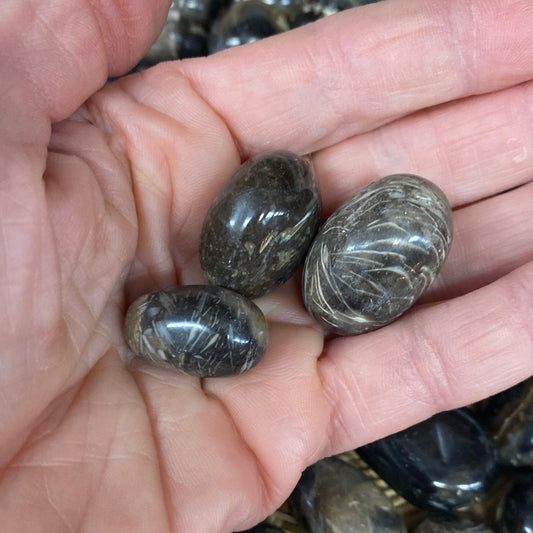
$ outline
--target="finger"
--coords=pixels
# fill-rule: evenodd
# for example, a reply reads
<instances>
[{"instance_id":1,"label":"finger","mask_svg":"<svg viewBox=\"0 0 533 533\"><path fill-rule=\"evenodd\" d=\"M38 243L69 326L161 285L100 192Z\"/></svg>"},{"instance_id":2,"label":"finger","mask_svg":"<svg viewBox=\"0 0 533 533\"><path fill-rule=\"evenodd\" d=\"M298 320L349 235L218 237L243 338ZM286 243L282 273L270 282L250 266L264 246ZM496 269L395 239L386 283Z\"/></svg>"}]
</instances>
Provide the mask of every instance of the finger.
<instances>
[{"instance_id":1,"label":"finger","mask_svg":"<svg viewBox=\"0 0 533 533\"><path fill-rule=\"evenodd\" d=\"M355 338L338 339L332 342L319 362L319 372L334 415L329 426L330 444L324 453L333 453L361 445L409 426L438 412L472 403L509 387L533 374L533 337L531 333L533 310L531 295L533 291L533 264L529 263L498 281L477 291L449 301L416 309L396 322L380 330Z\"/></svg>"},{"instance_id":2,"label":"finger","mask_svg":"<svg viewBox=\"0 0 533 533\"><path fill-rule=\"evenodd\" d=\"M325 212L329 213L359 188L376 178L399 172L410 172L424 176L437 184L444 190L453 206L465 205L520 185L533 178L533 133L530 126L533 107L533 81L498 92L469 98L435 107L397 120L376 130L352 138L315 154L313 160L320 182Z\"/></svg>"},{"instance_id":3,"label":"finger","mask_svg":"<svg viewBox=\"0 0 533 533\"><path fill-rule=\"evenodd\" d=\"M144 73L130 76L109 85L90 99L82 110L90 122L96 125L113 139L113 149L120 159L126 162L131 177L139 228L137 253L131 272L131 298L138 296L146 289L151 290L178 282L188 284L205 282L198 259L199 236L204 217L215 196L241 162L230 134L223 122L194 90L186 79L170 75L167 68L156 69L148 75Z\"/></svg>"},{"instance_id":4,"label":"finger","mask_svg":"<svg viewBox=\"0 0 533 533\"><path fill-rule=\"evenodd\" d=\"M3 2L0 23L0 48L2 52L2 70L4 74L0 80L3 107L0 116L0 131L9 132L12 139L19 135L49 135L47 122L60 120L68 116L92 93L104 84L108 76L122 73L135 64L154 38L163 23L168 0L145 1L141 0L90 2L86 0L37 2L10 0Z\"/></svg>"},{"instance_id":5,"label":"finger","mask_svg":"<svg viewBox=\"0 0 533 533\"><path fill-rule=\"evenodd\" d=\"M491 0L480 4L458 0L448 2L417 0L378 3L353 9L270 39L215 55L207 59L180 63L173 67L188 76L197 90L227 122L244 154L263 150L267 147L291 149L298 152L314 151L414 111L468 95L489 92L528 80L533 72L533 50L530 45L530 29L533 23L533 8L529 0Z\"/></svg>"},{"instance_id":6,"label":"finger","mask_svg":"<svg viewBox=\"0 0 533 533\"><path fill-rule=\"evenodd\" d=\"M521 266L533 260L533 240L531 236L533 232L533 182L508 192L454 211L454 235L450 253L441 271L420 302L426 302L458 296L490 284Z\"/></svg>"}]
</instances>

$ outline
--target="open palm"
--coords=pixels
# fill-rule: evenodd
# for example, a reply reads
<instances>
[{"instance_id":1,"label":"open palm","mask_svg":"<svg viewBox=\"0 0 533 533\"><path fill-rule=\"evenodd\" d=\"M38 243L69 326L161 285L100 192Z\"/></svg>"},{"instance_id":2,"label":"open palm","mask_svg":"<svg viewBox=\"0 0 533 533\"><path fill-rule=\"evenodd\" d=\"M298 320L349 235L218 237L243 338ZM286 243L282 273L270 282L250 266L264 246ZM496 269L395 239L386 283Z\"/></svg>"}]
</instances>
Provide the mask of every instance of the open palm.
<instances>
[{"instance_id":1,"label":"open palm","mask_svg":"<svg viewBox=\"0 0 533 533\"><path fill-rule=\"evenodd\" d=\"M101 87L108 76L124 72L137 61L158 31L168 2L55 0L51 2L7 0L0 11L2 112L0 118L0 339L0 459L2 463L0 514L3 531L132 531L229 532L253 525L283 502L307 465L325 455L349 449L408 426L436 412L480 399L532 375L533 211L533 51L530 46L533 9L529 0L493 0L485 2L398 0L358 8L277 37L207 58L166 64ZM141 293L170 285L203 282L197 250L202 219L215 195L244 157L277 148L312 154L327 215L358 188L381 175L412 171L433 180L446 192L455 210L455 238L448 262L424 300L400 320L373 334L326 341L303 309L296 279L259 301L270 322L270 345L261 364L240 377L202 380L146 367L128 371L122 325L125 307Z\"/></svg>"}]
</instances>

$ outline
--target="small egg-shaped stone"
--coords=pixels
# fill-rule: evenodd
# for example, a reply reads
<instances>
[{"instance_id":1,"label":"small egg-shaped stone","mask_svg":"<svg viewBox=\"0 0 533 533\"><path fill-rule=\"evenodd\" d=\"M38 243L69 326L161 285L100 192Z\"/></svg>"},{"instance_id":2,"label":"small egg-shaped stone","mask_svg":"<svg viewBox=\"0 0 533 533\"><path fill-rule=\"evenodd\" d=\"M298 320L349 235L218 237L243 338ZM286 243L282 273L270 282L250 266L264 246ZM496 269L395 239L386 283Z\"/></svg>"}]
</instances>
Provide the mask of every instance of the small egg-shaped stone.
<instances>
[{"instance_id":1,"label":"small egg-shaped stone","mask_svg":"<svg viewBox=\"0 0 533 533\"><path fill-rule=\"evenodd\" d=\"M291 507L304 531L310 533L361 533L366 532L395 533L406 533L407 529L402 518L394 509L393 505L373 481L352 465L336 457L328 457L313 464L304 471L290 498Z\"/></svg>"},{"instance_id":2,"label":"small egg-shaped stone","mask_svg":"<svg viewBox=\"0 0 533 533\"><path fill-rule=\"evenodd\" d=\"M303 278L303 294L306 307L310 313L325 329L341 335L355 335L379 328L395 320L407 310L432 282L443 264L450 248L452 236L452 215L450 206L444 194L437 186L425 179L414 175L398 174L380 179L360 190L332 214L320 230L309 251L305 264Z\"/></svg>"},{"instance_id":3,"label":"small egg-shaped stone","mask_svg":"<svg viewBox=\"0 0 533 533\"><path fill-rule=\"evenodd\" d=\"M202 230L200 242L200 259L203 270L210 283L232 289L251 298L260 297L288 280L299 266L304 262L306 253L318 228L321 206L313 171L309 160L285 151L276 151L256 156L241 165L217 197L206 216Z\"/></svg>"},{"instance_id":4,"label":"small egg-shaped stone","mask_svg":"<svg viewBox=\"0 0 533 533\"><path fill-rule=\"evenodd\" d=\"M125 320L125 337L130 348L139 358L156 366L182 371L187 374L200 377L211 377L237 375L247 371L259 362L266 349L268 333L266 320L260 309L250 300L233 291L215 286L192 285L175 287L146 294L134 301L128 310Z\"/></svg>"},{"instance_id":5,"label":"small egg-shaped stone","mask_svg":"<svg viewBox=\"0 0 533 533\"><path fill-rule=\"evenodd\" d=\"M227 11L216 19L211 27L208 42L209 53L213 54L222 50L253 42L288 30L289 26L284 14L271 6L255 0L250 0L243 2L237 2L230 5Z\"/></svg>"}]
</instances>

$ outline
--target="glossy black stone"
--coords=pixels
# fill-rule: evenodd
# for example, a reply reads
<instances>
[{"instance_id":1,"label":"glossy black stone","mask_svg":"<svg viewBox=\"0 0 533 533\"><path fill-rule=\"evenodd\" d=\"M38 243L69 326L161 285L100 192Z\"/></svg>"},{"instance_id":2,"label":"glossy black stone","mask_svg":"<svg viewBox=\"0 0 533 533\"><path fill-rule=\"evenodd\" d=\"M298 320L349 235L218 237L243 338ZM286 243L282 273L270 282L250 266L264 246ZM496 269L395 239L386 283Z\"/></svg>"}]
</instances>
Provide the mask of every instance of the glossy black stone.
<instances>
[{"instance_id":1,"label":"glossy black stone","mask_svg":"<svg viewBox=\"0 0 533 533\"><path fill-rule=\"evenodd\" d=\"M458 409L439 414L407 429L362 447L357 450L362 459L387 483L407 500L416 506L426 510L447 513L451 515L466 510L482 497L497 478L496 448L494 443L467 409Z\"/></svg>"},{"instance_id":2,"label":"glossy black stone","mask_svg":"<svg viewBox=\"0 0 533 533\"><path fill-rule=\"evenodd\" d=\"M305 255L318 227L320 216L320 203L313 172L309 161L289 152L277 151L253 157L240 167L217 197L206 217L201 234L200 247L201 264L205 274L210 283L230 288L251 298L262 296L288 280L305 259Z\"/></svg>"},{"instance_id":3,"label":"glossy black stone","mask_svg":"<svg viewBox=\"0 0 533 533\"><path fill-rule=\"evenodd\" d=\"M443 192L430 182L415 175L399 174L380 179L360 190L340 207L325 223L315 239L306 259L303 277L303 293L305 305L310 313L325 329L341 335L355 335L379 328L398 318L409 308L431 283L443 264L448 253L452 237L452 216L450 206Z\"/></svg>"},{"instance_id":4,"label":"glossy black stone","mask_svg":"<svg viewBox=\"0 0 533 533\"><path fill-rule=\"evenodd\" d=\"M533 472L525 475L515 483L507 494L503 501L503 507L499 523L500 528L499 533L533 533Z\"/></svg>"},{"instance_id":5,"label":"glossy black stone","mask_svg":"<svg viewBox=\"0 0 533 533\"><path fill-rule=\"evenodd\" d=\"M484 524L465 519L461 520L454 520L437 517L428 517L419 524L414 531L414 533L494 533L494 530Z\"/></svg>"},{"instance_id":6,"label":"glossy black stone","mask_svg":"<svg viewBox=\"0 0 533 533\"><path fill-rule=\"evenodd\" d=\"M335 457L331 457L319 461L305 470L290 498L290 502L304 530L310 533L406 533L406 527L402 519L394 509L392 504L372 481L353 466Z\"/></svg>"},{"instance_id":7,"label":"glossy black stone","mask_svg":"<svg viewBox=\"0 0 533 533\"><path fill-rule=\"evenodd\" d=\"M260 309L251 301L233 291L214 286L180 286L150 293L139 298L130 306L125 319L125 337L130 348L139 358L156 366L182 371L188 374L201 377L225 376L240 374L257 364L262 357L266 348L268 334L266 321Z\"/></svg>"},{"instance_id":8,"label":"glossy black stone","mask_svg":"<svg viewBox=\"0 0 533 533\"><path fill-rule=\"evenodd\" d=\"M256 41L288 30L289 26L284 14L269 6L257 1L250 0L245 2L239 2L231 5L226 12L217 19L211 28L208 43L209 54L215 53L225 49Z\"/></svg>"},{"instance_id":9,"label":"glossy black stone","mask_svg":"<svg viewBox=\"0 0 533 533\"><path fill-rule=\"evenodd\" d=\"M475 411L475 415L493 436L498 446L500 462L515 467L533 467L533 377L484 401Z\"/></svg>"}]
</instances>

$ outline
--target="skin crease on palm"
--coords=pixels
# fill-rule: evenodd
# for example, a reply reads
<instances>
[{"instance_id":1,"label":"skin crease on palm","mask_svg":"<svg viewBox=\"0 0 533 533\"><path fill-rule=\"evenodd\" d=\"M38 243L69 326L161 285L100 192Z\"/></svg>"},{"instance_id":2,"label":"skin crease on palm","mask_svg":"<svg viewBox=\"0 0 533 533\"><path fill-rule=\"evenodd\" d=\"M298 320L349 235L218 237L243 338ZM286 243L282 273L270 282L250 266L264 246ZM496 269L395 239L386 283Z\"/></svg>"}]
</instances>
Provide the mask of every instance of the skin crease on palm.
<instances>
[{"instance_id":1,"label":"skin crease on palm","mask_svg":"<svg viewBox=\"0 0 533 533\"><path fill-rule=\"evenodd\" d=\"M168 0L3 0L0 9L0 161L0 333L2 341L0 383L0 516L3 532L148 532L225 533L252 526L283 503L306 466L324 456L356 447L422 420L439 411L465 405L509 387L533 374L533 129L533 49L530 45L533 11L531 0L390 0L345 12L292 32L206 58L164 64L104 86L107 78L128 71L142 56L163 25ZM255 153L278 148L313 154L326 216L358 188L387 173L414 172L433 180L444 190L454 208L455 234L450 256L434 285L415 308L390 326L359 337L326 340L303 310L296 278L259 302L270 320L270 343L263 361L249 373L233 378L201 380L146 367L127 369L122 323L126 307L139 294L173 284L202 283L197 248L202 219L215 195L242 160Z\"/></svg>"}]
</instances>

